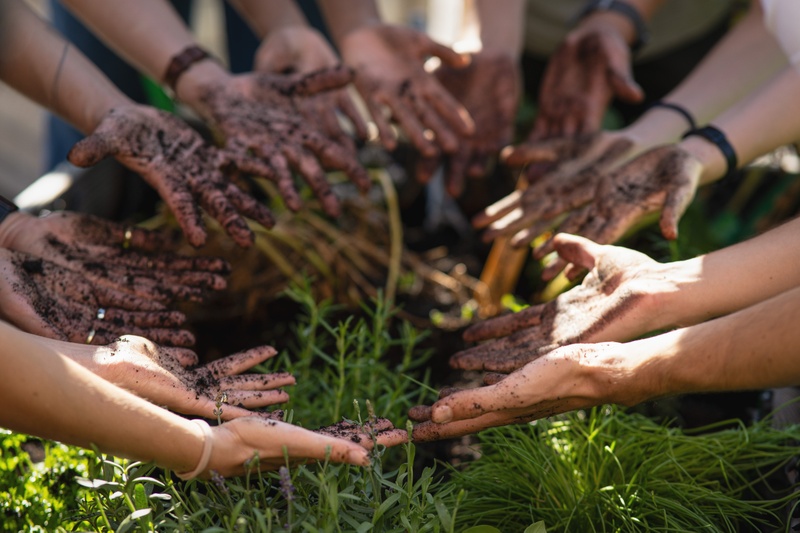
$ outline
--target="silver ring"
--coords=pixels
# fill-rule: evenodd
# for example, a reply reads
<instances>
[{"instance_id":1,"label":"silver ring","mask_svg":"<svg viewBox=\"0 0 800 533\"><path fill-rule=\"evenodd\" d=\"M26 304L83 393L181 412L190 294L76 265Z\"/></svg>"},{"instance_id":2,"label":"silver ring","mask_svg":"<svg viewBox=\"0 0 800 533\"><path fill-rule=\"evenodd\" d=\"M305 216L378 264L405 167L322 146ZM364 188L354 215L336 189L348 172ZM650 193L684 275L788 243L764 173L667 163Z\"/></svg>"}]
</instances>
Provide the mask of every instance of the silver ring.
<instances>
[{"instance_id":1,"label":"silver ring","mask_svg":"<svg viewBox=\"0 0 800 533\"><path fill-rule=\"evenodd\" d=\"M106 315L106 310L103 308L99 308L97 311L96 319L101 321L104 320L104 319Z\"/></svg>"},{"instance_id":2,"label":"silver ring","mask_svg":"<svg viewBox=\"0 0 800 533\"><path fill-rule=\"evenodd\" d=\"M86 344L91 344L94 338L96 333L95 329L91 329L87 337Z\"/></svg>"},{"instance_id":3,"label":"silver ring","mask_svg":"<svg viewBox=\"0 0 800 533\"><path fill-rule=\"evenodd\" d=\"M124 235L124 239L122 245L124 249L130 248L133 235L133 227L129 226L125 228Z\"/></svg>"}]
</instances>

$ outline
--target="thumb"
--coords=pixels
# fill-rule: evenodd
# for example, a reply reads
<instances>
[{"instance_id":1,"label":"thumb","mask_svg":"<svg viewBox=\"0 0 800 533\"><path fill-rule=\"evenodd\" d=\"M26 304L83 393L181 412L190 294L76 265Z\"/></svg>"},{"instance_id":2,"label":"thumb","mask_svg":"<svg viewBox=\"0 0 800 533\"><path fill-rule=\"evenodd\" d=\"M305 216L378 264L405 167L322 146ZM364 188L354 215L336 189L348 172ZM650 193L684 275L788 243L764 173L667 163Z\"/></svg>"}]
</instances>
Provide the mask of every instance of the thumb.
<instances>
[{"instance_id":1,"label":"thumb","mask_svg":"<svg viewBox=\"0 0 800 533\"><path fill-rule=\"evenodd\" d=\"M614 93L619 99L631 103L638 103L642 101L645 95L643 90L639 84L634 80L629 62L621 65L611 65L609 73L609 82Z\"/></svg>"},{"instance_id":2,"label":"thumb","mask_svg":"<svg viewBox=\"0 0 800 533\"><path fill-rule=\"evenodd\" d=\"M298 96L307 96L322 92L344 87L352 81L354 77L354 71L350 68L341 64L333 67L319 69L293 78L292 82L288 88Z\"/></svg>"},{"instance_id":3,"label":"thumb","mask_svg":"<svg viewBox=\"0 0 800 533\"><path fill-rule=\"evenodd\" d=\"M561 233L554 237L552 244L560 257L568 262L585 269L592 269L602 252L603 246L585 238L577 235Z\"/></svg>"},{"instance_id":4,"label":"thumb","mask_svg":"<svg viewBox=\"0 0 800 533\"><path fill-rule=\"evenodd\" d=\"M682 187L668 193L664 205L660 219L660 228L663 235L666 239L671 240L677 239L678 233L678 223L693 198L693 192L690 188Z\"/></svg>"},{"instance_id":5,"label":"thumb","mask_svg":"<svg viewBox=\"0 0 800 533\"><path fill-rule=\"evenodd\" d=\"M70 151L67 156L68 161L76 166L86 168L94 165L109 156L114 155L115 151L113 147L108 143L104 133L94 133L75 144Z\"/></svg>"},{"instance_id":6,"label":"thumb","mask_svg":"<svg viewBox=\"0 0 800 533\"><path fill-rule=\"evenodd\" d=\"M422 57L429 56L434 56L440 58L443 64L450 67L458 69L468 66L471 62L471 56L458 53L451 48L436 42L421 33L420 38L421 38L419 50Z\"/></svg>"}]
</instances>

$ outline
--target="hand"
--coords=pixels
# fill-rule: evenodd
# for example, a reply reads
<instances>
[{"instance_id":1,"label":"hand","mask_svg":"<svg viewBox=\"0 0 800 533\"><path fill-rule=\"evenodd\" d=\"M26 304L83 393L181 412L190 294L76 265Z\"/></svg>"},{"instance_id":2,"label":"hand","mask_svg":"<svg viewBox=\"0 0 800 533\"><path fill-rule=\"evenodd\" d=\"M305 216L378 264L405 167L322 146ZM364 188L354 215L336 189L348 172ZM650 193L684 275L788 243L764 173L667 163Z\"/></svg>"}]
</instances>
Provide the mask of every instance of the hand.
<instances>
[{"instance_id":1,"label":"hand","mask_svg":"<svg viewBox=\"0 0 800 533\"><path fill-rule=\"evenodd\" d=\"M678 234L678 222L693 198L703 171L703 164L676 144L653 149L639 156L601 178L593 202L574 212L557 229L562 232L578 234L601 244L612 243L619 239L644 216L661 210L660 227L664 238L675 240ZM567 264L562 260L549 265L543 272L543 280L553 279ZM534 257L542 258L554 248L551 240L534 249ZM580 271L573 271L573 278Z\"/></svg>"},{"instance_id":2,"label":"hand","mask_svg":"<svg viewBox=\"0 0 800 533\"><path fill-rule=\"evenodd\" d=\"M604 113L611 99L615 96L627 102L636 103L643 100L645 94L632 77L629 46L619 32L597 20L597 23L588 22L569 34L550 59L545 71L539 97L539 110L532 133L532 140L597 132L600 128Z\"/></svg>"},{"instance_id":3,"label":"hand","mask_svg":"<svg viewBox=\"0 0 800 533\"><path fill-rule=\"evenodd\" d=\"M208 257L185 257L173 254L153 252L164 244L165 234L136 227L128 227L88 215L66 212L55 212L43 217L34 217L18 211L8 216L0 227L0 246L46 260L78 273L91 282L119 293L128 293L164 304L176 298L200 300L204 289L222 290L227 286L223 275L231 269L223 259Z\"/></svg>"},{"instance_id":4,"label":"hand","mask_svg":"<svg viewBox=\"0 0 800 533\"><path fill-rule=\"evenodd\" d=\"M309 122L302 113L307 98L329 91L343 89L352 79L352 71L340 66L306 73L289 75L250 73L208 83L197 91L200 95L194 106L199 113L214 124L224 134L227 151L233 155L238 169L274 180L289 209L296 211L301 208L301 200L294 187L290 167L303 176L320 201L323 209L329 216L339 216L339 204L329 185L323 168L344 171L363 192L369 188L369 177L350 149L332 142L318 127L318 119ZM251 150L259 159L256 164L249 154Z\"/></svg>"},{"instance_id":5,"label":"hand","mask_svg":"<svg viewBox=\"0 0 800 533\"><path fill-rule=\"evenodd\" d=\"M393 119L398 123L414 145L424 157L437 157L441 151L450 154L456 153L460 141L474 132L474 125L466 109L453 98L432 75L423 69L424 61L431 56L439 57L445 65L455 68L466 66L469 61L452 50L435 42L420 32L404 27L385 25L374 25L353 30L342 39L340 50L345 63L355 69L354 83L374 120L386 150L395 150L396 139L384 114L384 106L388 108ZM430 139L425 130L433 132L434 138Z\"/></svg>"},{"instance_id":6,"label":"hand","mask_svg":"<svg viewBox=\"0 0 800 533\"><path fill-rule=\"evenodd\" d=\"M626 248L596 244L586 239L566 234L558 234L552 243L562 259L573 264L575 268L590 269L582 283L547 303L530 307L518 312L477 323L466 330L463 338L471 342L495 338L500 339L467 349L453 355L450 360L451 367L469 370L484 370L507 373L516 370L542 354L568 344L610 341L624 341L669 324L660 321L669 315L669 310L662 307L659 296L676 291L675 283L668 274L669 266L658 263L641 253Z\"/></svg>"},{"instance_id":7,"label":"hand","mask_svg":"<svg viewBox=\"0 0 800 533\"><path fill-rule=\"evenodd\" d=\"M246 374L242 373L274 356L278 352L270 346L263 346L225 357L198 367L198 356L190 349L162 347L142 337L126 335L105 346L54 346L57 350L74 359L105 379L153 403L183 414L199 416L211 419L216 418L217 403L221 403L219 417L224 420L253 415L250 410L288 401L289 395L278 388L295 384L295 378L287 373L262 374L258 373ZM85 365L87 359L92 361Z\"/></svg>"},{"instance_id":8,"label":"hand","mask_svg":"<svg viewBox=\"0 0 800 533\"><path fill-rule=\"evenodd\" d=\"M336 67L340 62L335 53L322 35L313 28L301 26L288 26L272 32L262 43L256 52L253 66L256 72L279 74L309 73L320 69ZM363 140L367 138L367 127L346 88L338 88L297 99L296 104L307 120L312 123L319 122L325 135L339 144L353 151L355 146L351 138L343 131L336 112L347 117L352 125L357 138Z\"/></svg>"},{"instance_id":9,"label":"hand","mask_svg":"<svg viewBox=\"0 0 800 533\"><path fill-rule=\"evenodd\" d=\"M25 331L45 337L80 343L107 343L119 336L128 333L145 336L160 343L181 346L193 345L195 339L191 333L179 328L185 321L185 315L176 311L165 311L163 305L155 301L92 283L80 273L23 253L0 249L0 312L5 319Z\"/></svg>"},{"instance_id":10,"label":"hand","mask_svg":"<svg viewBox=\"0 0 800 533\"><path fill-rule=\"evenodd\" d=\"M92 134L75 145L67 156L70 162L81 167L90 167L109 155L113 156L125 166L138 173L156 190L173 212L191 244L196 247L204 245L206 238L199 205L220 223L237 244L245 247L252 244L254 237L242 215L248 216L266 227L272 227L274 221L268 209L240 189L219 170L231 163L222 153L205 143L200 135L179 119L167 113L144 106L112 108Z\"/></svg>"},{"instance_id":11,"label":"hand","mask_svg":"<svg viewBox=\"0 0 800 533\"><path fill-rule=\"evenodd\" d=\"M262 470L276 470L285 464L287 455L292 463L302 463L314 460L330 460L337 463L345 463L367 467L370 463L367 450L375 443L388 446L407 441L407 432L392 429L391 423L383 419L378 419L364 427L350 424L344 425L340 424L312 431L279 421L245 416L213 428L213 442L212 453L207 471L200 477L209 477L212 471L225 476L243 475L246 471L245 464L258 455L257 466Z\"/></svg>"},{"instance_id":12,"label":"hand","mask_svg":"<svg viewBox=\"0 0 800 533\"><path fill-rule=\"evenodd\" d=\"M470 137L461 139L456 152L445 159L447 188L452 196L458 196L463 190L465 176L474 178L483 176L487 171L489 160L497 155L504 146L511 142L514 128L514 120L519 100L520 86L519 68L510 56L503 54L491 54L482 52L473 55L469 66L457 69L443 64L435 73L438 80L468 111L475 124L475 133ZM440 163L440 157L424 159L417 172L417 179L426 183Z\"/></svg>"},{"instance_id":13,"label":"hand","mask_svg":"<svg viewBox=\"0 0 800 533\"><path fill-rule=\"evenodd\" d=\"M502 156L504 162L511 167L527 167L527 186L510 194L487 208L472 220L476 228L488 227L482 237L488 242L500 236L513 236L510 241L513 246L526 245L551 226L554 218L589 202L593 199L601 176L629 159L641 149L632 138L620 133L603 131L598 133L539 141L530 141L521 145L504 149ZM547 164L551 169L538 177L529 170L539 169L541 164Z\"/></svg>"},{"instance_id":14,"label":"hand","mask_svg":"<svg viewBox=\"0 0 800 533\"><path fill-rule=\"evenodd\" d=\"M605 403L616 403L634 405L647 398L647 384L637 382L635 369L624 355L624 345L613 343L598 344L579 344L567 346L541 356L494 384L475 389L451 392L430 407L422 406L412 408L409 416L423 423L414 426L413 437L414 441L429 441L475 433L488 428L512 424L519 424L573 410L586 408Z\"/></svg>"}]
</instances>

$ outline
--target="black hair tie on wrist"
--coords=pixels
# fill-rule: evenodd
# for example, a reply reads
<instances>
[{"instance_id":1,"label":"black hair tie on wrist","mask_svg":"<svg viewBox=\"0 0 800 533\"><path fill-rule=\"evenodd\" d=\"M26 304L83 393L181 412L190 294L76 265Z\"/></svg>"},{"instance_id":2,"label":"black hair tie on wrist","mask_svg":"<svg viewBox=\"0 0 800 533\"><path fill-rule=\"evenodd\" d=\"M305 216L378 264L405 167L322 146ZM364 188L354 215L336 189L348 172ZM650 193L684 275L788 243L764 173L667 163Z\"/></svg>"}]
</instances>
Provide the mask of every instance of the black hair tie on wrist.
<instances>
[{"instance_id":1,"label":"black hair tie on wrist","mask_svg":"<svg viewBox=\"0 0 800 533\"><path fill-rule=\"evenodd\" d=\"M727 169L724 178L727 178L735 172L738 166L738 159L734 149L723 132L719 129L711 125L700 128L695 128L683 135L684 139L690 136L695 135L702 137L717 146L722 153L727 163Z\"/></svg>"},{"instance_id":2,"label":"black hair tie on wrist","mask_svg":"<svg viewBox=\"0 0 800 533\"><path fill-rule=\"evenodd\" d=\"M9 214L18 210L19 209L16 204L4 197L0 195L0 223L2 223Z\"/></svg>"},{"instance_id":3,"label":"black hair tie on wrist","mask_svg":"<svg viewBox=\"0 0 800 533\"><path fill-rule=\"evenodd\" d=\"M696 130L697 128L697 124L693 116L687 109L680 105L659 100L650 105L648 109L659 107L669 109L674 111L678 113L684 117L689 124L689 131Z\"/></svg>"}]
</instances>

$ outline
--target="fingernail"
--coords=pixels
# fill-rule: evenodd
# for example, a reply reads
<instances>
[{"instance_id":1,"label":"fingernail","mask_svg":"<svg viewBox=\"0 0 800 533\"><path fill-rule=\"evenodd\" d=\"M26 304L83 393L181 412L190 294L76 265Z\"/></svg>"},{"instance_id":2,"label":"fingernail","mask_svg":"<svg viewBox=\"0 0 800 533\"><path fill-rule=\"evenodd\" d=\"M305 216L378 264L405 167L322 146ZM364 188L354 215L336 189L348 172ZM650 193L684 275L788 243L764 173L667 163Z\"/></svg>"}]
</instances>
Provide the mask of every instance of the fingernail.
<instances>
[{"instance_id":1,"label":"fingernail","mask_svg":"<svg viewBox=\"0 0 800 533\"><path fill-rule=\"evenodd\" d=\"M434 409L431 417L433 421L440 424L447 423L451 421L453 416L452 410L449 406L445 406L434 408Z\"/></svg>"},{"instance_id":2,"label":"fingernail","mask_svg":"<svg viewBox=\"0 0 800 533\"><path fill-rule=\"evenodd\" d=\"M357 464L365 467L370 465L368 454L367 451L363 449L359 450L353 450L348 451L348 461L353 464Z\"/></svg>"}]
</instances>

